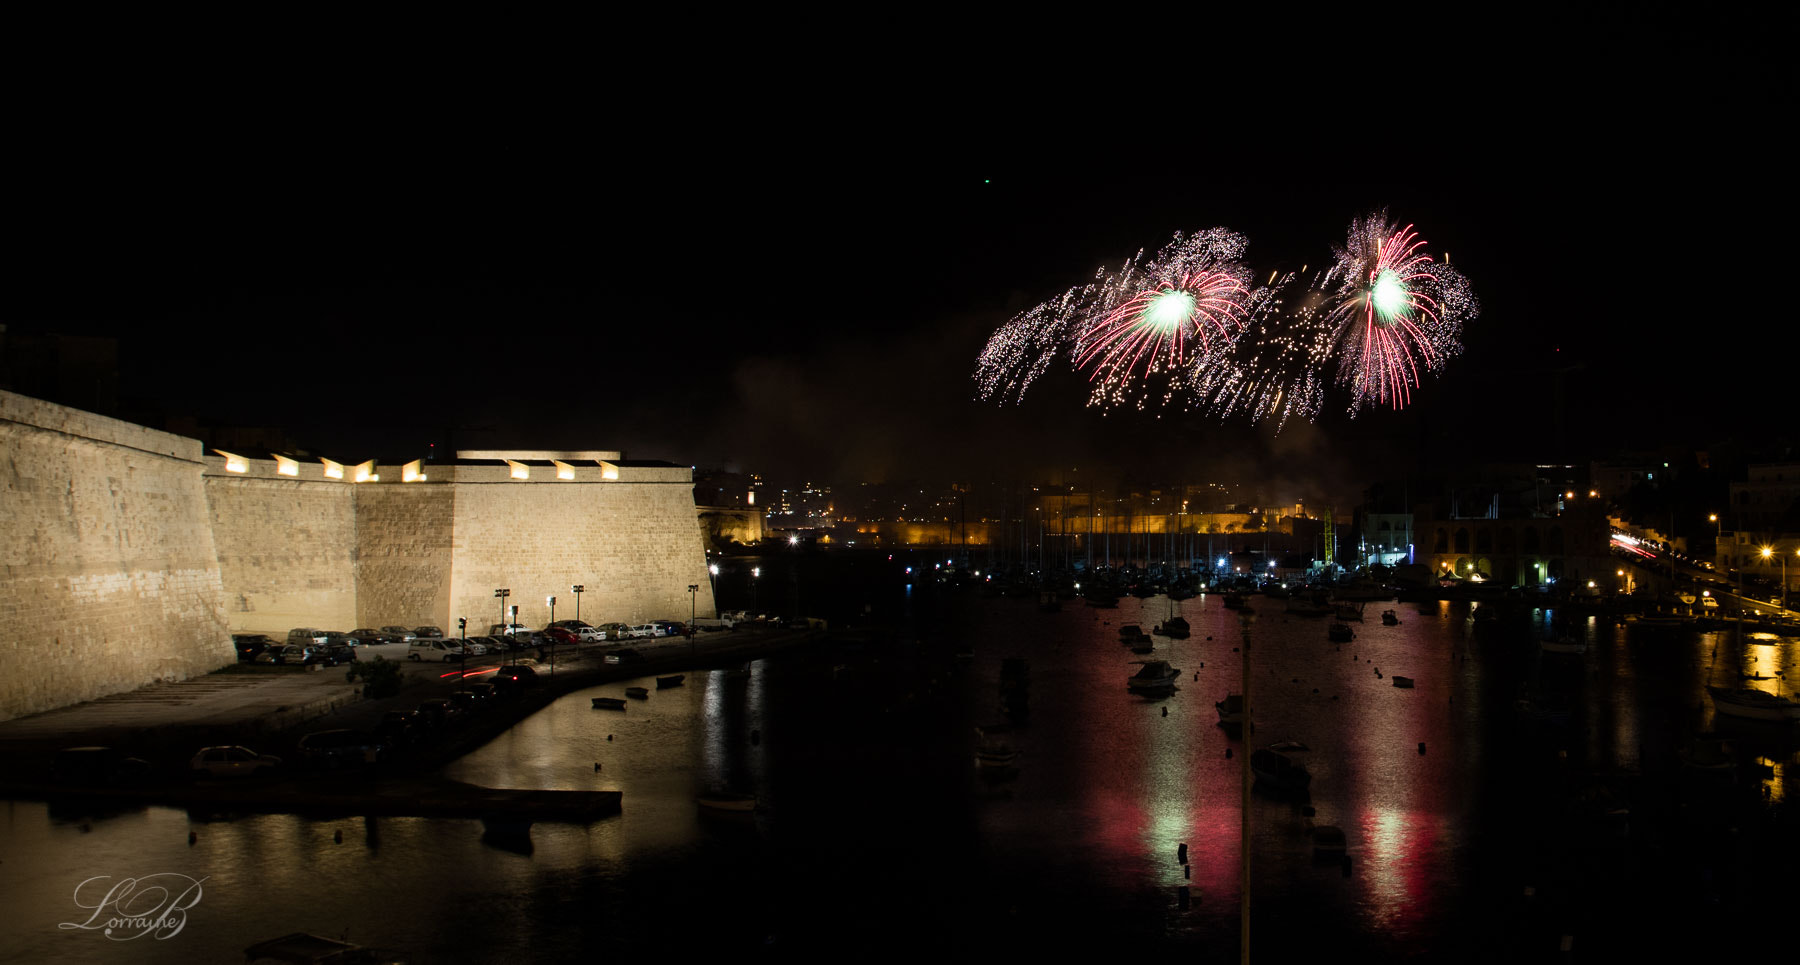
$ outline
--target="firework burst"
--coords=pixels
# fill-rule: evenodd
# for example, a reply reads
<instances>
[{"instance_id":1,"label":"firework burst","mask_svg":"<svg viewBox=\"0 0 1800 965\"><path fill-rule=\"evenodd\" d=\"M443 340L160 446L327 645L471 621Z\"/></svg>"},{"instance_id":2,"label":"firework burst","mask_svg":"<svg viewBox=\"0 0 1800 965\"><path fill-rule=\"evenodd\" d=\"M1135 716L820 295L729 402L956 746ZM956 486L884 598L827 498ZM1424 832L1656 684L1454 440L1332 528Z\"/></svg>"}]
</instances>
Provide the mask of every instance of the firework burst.
<instances>
[{"instance_id":1,"label":"firework burst","mask_svg":"<svg viewBox=\"0 0 1800 965\"><path fill-rule=\"evenodd\" d=\"M1399 410L1410 401L1410 390L1420 384L1420 370L1435 371L1461 349L1459 340L1463 319L1473 315L1474 305L1465 280L1446 264L1436 263L1424 249L1425 242L1412 227L1394 228L1383 212L1352 222L1346 245L1336 251L1336 262L1319 282L1331 301L1324 318L1333 327L1338 359L1338 381L1350 389L1352 414L1369 404L1383 404Z\"/></svg>"}]
</instances>

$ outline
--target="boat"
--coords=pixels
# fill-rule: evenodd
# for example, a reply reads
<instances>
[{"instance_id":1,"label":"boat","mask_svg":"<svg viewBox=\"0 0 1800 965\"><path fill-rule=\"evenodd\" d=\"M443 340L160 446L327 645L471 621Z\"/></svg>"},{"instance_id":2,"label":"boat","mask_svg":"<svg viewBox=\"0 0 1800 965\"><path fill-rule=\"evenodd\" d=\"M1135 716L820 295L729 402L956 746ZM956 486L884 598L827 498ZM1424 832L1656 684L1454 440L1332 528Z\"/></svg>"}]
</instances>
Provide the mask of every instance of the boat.
<instances>
[{"instance_id":1,"label":"boat","mask_svg":"<svg viewBox=\"0 0 1800 965\"><path fill-rule=\"evenodd\" d=\"M1178 617L1171 617L1153 629L1152 634L1166 636L1173 638L1188 638L1191 633L1191 629L1185 618Z\"/></svg>"},{"instance_id":2,"label":"boat","mask_svg":"<svg viewBox=\"0 0 1800 965\"><path fill-rule=\"evenodd\" d=\"M1149 693L1171 690L1180 674L1179 668L1172 667L1165 661L1139 661L1142 665L1137 673L1128 678L1127 683L1128 690L1135 693Z\"/></svg>"},{"instance_id":3,"label":"boat","mask_svg":"<svg viewBox=\"0 0 1800 965\"><path fill-rule=\"evenodd\" d=\"M1399 625L1400 621L1393 609L1383 611L1382 617L1382 623L1387 626L1394 626Z\"/></svg>"},{"instance_id":4,"label":"boat","mask_svg":"<svg viewBox=\"0 0 1800 965\"><path fill-rule=\"evenodd\" d=\"M1546 639L1539 642L1539 646L1544 652L1555 653L1582 654L1587 650L1585 642L1571 638L1565 637L1554 641Z\"/></svg>"},{"instance_id":5,"label":"boat","mask_svg":"<svg viewBox=\"0 0 1800 965\"><path fill-rule=\"evenodd\" d=\"M1328 604L1296 598L1290 598L1285 610L1289 615L1305 617L1322 617L1330 615L1334 612L1333 608Z\"/></svg>"},{"instance_id":6,"label":"boat","mask_svg":"<svg viewBox=\"0 0 1800 965\"><path fill-rule=\"evenodd\" d=\"M671 687L679 686L683 683L684 675L680 674L656 677L656 684L658 689L663 689Z\"/></svg>"},{"instance_id":7,"label":"boat","mask_svg":"<svg viewBox=\"0 0 1800 965\"><path fill-rule=\"evenodd\" d=\"M1287 740L1268 745L1269 750L1282 752L1297 751L1307 751L1311 749L1302 742L1291 740Z\"/></svg>"},{"instance_id":8,"label":"boat","mask_svg":"<svg viewBox=\"0 0 1800 965\"><path fill-rule=\"evenodd\" d=\"M592 700L592 709L624 710L627 702L622 698L601 697L594 697Z\"/></svg>"},{"instance_id":9,"label":"boat","mask_svg":"<svg viewBox=\"0 0 1800 965\"><path fill-rule=\"evenodd\" d=\"M1333 642L1351 642L1354 638L1354 630L1345 623L1335 622L1328 627L1328 639Z\"/></svg>"},{"instance_id":10,"label":"boat","mask_svg":"<svg viewBox=\"0 0 1800 965\"><path fill-rule=\"evenodd\" d=\"M1724 740L1695 737L1677 751L1677 755L1684 767L1697 772L1729 773L1735 769L1735 760L1730 747Z\"/></svg>"},{"instance_id":11,"label":"boat","mask_svg":"<svg viewBox=\"0 0 1800 965\"><path fill-rule=\"evenodd\" d=\"M1343 621L1354 620L1359 622L1363 620L1363 603L1341 601L1334 604L1333 609L1334 614L1338 620Z\"/></svg>"},{"instance_id":12,"label":"boat","mask_svg":"<svg viewBox=\"0 0 1800 965\"><path fill-rule=\"evenodd\" d=\"M1392 678L1393 686L1398 688L1411 689L1415 686L1413 678L1396 675Z\"/></svg>"},{"instance_id":13,"label":"boat","mask_svg":"<svg viewBox=\"0 0 1800 965\"><path fill-rule=\"evenodd\" d=\"M1135 624L1127 624L1120 627L1118 631L1121 640L1128 642L1134 639L1145 635L1140 626Z\"/></svg>"},{"instance_id":14,"label":"boat","mask_svg":"<svg viewBox=\"0 0 1800 965\"><path fill-rule=\"evenodd\" d=\"M1716 711L1721 714L1747 719L1771 721L1787 721L1800 720L1800 701L1748 688L1726 688L1710 686L1706 688L1713 699Z\"/></svg>"},{"instance_id":15,"label":"boat","mask_svg":"<svg viewBox=\"0 0 1800 965\"><path fill-rule=\"evenodd\" d=\"M1118 600L1117 594L1109 590L1092 590L1085 595L1085 602L1090 606L1102 608L1117 608Z\"/></svg>"},{"instance_id":16,"label":"boat","mask_svg":"<svg viewBox=\"0 0 1800 965\"><path fill-rule=\"evenodd\" d=\"M1232 694L1214 704L1220 716L1219 725L1231 731L1241 728L1245 719L1244 702L1242 695Z\"/></svg>"},{"instance_id":17,"label":"boat","mask_svg":"<svg viewBox=\"0 0 1800 965\"><path fill-rule=\"evenodd\" d=\"M1055 591L1046 590L1039 593L1039 610L1045 612L1055 612L1060 610L1060 602Z\"/></svg>"},{"instance_id":18,"label":"boat","mask_svg":"<svg viewBox=\"0 0 1800 965\"><path fill-rule=\"evenodd\" d=\"M292 963L296 965L339 965L343 963L366 963L370 965L403 965L406 960L397 953L306 933L295 933L278 938L259 942L244 949L245 961Z\"/></svg>"},{"instance_id":19,"label":"boat","mask_svg":"<svg viewBox=\"0 0 1800 965\"><path fill-rule=\"evenodd\" d=\"M647 699L649 692L647 688L641 687L630 687L625 689L625 693L627 697L638 699Z\"/></svg>"},{"instance_id":20,"label":"boat","mask_svg":"<svg viewBox=\"0 0 1800 965\"><path fill-rule=\"evenodd\" d=\"M1135 654L1144 655L1154 652L1154 646L1147 638L1142 641L1134 644L1130 647L1131 651Z\"/></svg>"},{"instance_id":21,"label":"boat","mask_svg":"<svg viewBox=\"0 0 1800 965\"><path fill-rule=\"evenodd\" d=\"M1319 825L1311 829L1314 858L1324 860L1339 860L1347 855L1347 839L1341 828L1330 825Z\"/></svg>"},{"instance_id":22,"label":"boat","mask_svg":"<svg viewBox=\"0 0 1800 965\"><path fill-rule=\"evenodd\" d=\"M1299 793L1308 790L1312 777L1304 766L1293 761L1282 753L1267 748L1254 751L1251 756L1250 768L1259 785L1272 789Z\"/></svg>"},{"instance_id":23,"label":"boat","mask_svg":"<svg viewBox=\"0 0 1800 965\"><path fill-rule=\"evenodd\" d=\"M707 792L698 796L695 801L700 809L721 812L753 812L759 802L756 794L716 790Z\"/></svg>"},{"instance_id":24,"label":"boat","mask_svg":"<svg viewBox=\"0 0 1800 965\"><path fill-rule=\"evenodd\" d=\"M1229 609L1243 609L1245 606L1245 598L1242 594L1234 592L1229 592L1224 595L1223 606Z\"/></svg>"},{"instance_id":25,"label":"boat","mask_svg":"<svg viewBox=\"0 0 1800 965\"><path fill-rule=\"evenodd\" d=\"M1010 731L1010 726L1003 724L992 724L975 728L977 739L975 759L977 766L986 769L1008 768L1014 765L1018 757L1018 752L1010 743L1006 736Z\"/></svg>"}]
</instances>

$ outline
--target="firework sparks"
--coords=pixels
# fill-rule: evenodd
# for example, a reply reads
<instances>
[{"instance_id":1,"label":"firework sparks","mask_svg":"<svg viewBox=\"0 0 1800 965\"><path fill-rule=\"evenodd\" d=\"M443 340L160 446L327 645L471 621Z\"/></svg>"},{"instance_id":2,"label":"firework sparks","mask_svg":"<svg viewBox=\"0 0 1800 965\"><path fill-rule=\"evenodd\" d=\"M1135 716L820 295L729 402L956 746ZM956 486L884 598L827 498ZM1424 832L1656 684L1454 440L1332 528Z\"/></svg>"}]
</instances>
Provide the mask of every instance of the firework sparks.
<instances>
[{"instance_id":1,"label":"firework sparks","mask_svg":"<svg viewBox=\"0 0 1800 965\"><path fill-rule=\"evenodd\" d=\"M1434 263L1412 225L1396 229L1381 212L1352 222L1346 245L1337 251L1336 263L1320 280L1334 302L1325 317L1334 326L1338 355L1338 381L1351 390L1350 412L1355 413L1367 404L1384 404L1399 410L1409 402L1411 389L1420 384L1420 370L1435 371L1460 350L1459 338L1464 317L1473 315L1473 301L1464 278L1446 265Z\"/></svg>"}]
</instances>

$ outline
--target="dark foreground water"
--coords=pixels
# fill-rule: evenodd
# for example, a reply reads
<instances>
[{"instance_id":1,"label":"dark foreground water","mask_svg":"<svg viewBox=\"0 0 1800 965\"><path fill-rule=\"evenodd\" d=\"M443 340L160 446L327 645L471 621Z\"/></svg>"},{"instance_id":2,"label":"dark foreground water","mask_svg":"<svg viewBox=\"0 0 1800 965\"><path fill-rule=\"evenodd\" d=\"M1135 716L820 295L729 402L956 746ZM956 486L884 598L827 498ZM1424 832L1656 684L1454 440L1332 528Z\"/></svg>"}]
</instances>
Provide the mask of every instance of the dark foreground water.
<instances>
[{"instance_id":1,"label":"dark foreground water","mask_svg":"<svg viewBox=\"0 0 1800 965\"><path fill-rule=\"evenodd\" d=\"M397 948L421 962L556 961L616 954L686 958L697 950L789 960L1004 953L1171 951L1190 961L1236 961L1240 931L1240 743L1218 729L1214 701L1240 688L1240 624L1215 596L1178 605L1195 630L1185 642L1158 638L1156 655L1182 668L1181 690L1161 701L1126 694L1133 655L1117 643L1121 622L1151 627L1174 610L1165 598L1042 614L1032 602L923 591L873 594L915 620L913 637L757 661L746 675L702 671L622 713L591 710L589 696L622 694L624 682L569 696L447 770L481 785L622 790L624 813L589 827L537 825L525 843L486 840L474 821L253 816L209 823L154 807L111 816L52 813L41 803L0 804L0 961L240 961L248 943L300 930ZM1298 739L1315 780L1305 801L1254 792L1251 801L1252 948L1257 961L1349 956L1451 961L1556 959L1567 935L1574 960L1624 960L1677 950L1723 955L1794 949L1795 831L1782 821L1796 758L1793 728L1715 722L1704 684L1736 684L1744 671L1793 672L1800 641L1584 625L1586 655L1544 655L1531 643L1549 616L1526 610L1478 624L1470 604L1373 604L1354 644L1328 644L1324 621L1283 617L1279 602L1254 598L1252 685L1259 725L1248 746ZM84 880L173 873L205 881L178 935L133 937L59 925L86 922ZM1022 756L1010 779L992 780L973 767L973 725L997 720L1000 659L1029 657L1033 715L1011 735ZM1741 778L1684 767L1676 752L1691 735L1717 730L1732 740ZM1348 833L1349 865L1313 862L1302 806ZM698 812L694 795L715 784L759 793L755 815L720 819ZM1522 721L1514 705L1522 686L1574 710L1566 726ZM1383 607L1396 608L1403 625L1381 626ZM1393 674L1417 678L1415 690L1394 689Z\"/></svg>"}]
</instances>

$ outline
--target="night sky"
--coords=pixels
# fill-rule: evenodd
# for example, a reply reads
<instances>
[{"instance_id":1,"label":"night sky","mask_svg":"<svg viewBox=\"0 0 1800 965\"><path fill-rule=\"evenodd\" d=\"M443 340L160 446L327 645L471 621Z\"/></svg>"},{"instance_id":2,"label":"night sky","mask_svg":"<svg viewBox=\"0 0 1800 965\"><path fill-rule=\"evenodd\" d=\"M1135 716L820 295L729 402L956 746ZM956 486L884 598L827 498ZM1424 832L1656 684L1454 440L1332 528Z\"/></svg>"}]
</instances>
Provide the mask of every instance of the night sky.
<instances>
[{"instance_id":1,"label":"night sky","mask_svg":"<svg viewBox=\"0 0 1800 965\"><path fill-rule=\"evenodd\" d=\"M1024 116L1052 103L1009 108L990 125L975 111L849 134L725 103L687 135L648 105L585 117L583 135L506 139L494 128L301 122L273 114L225 126L109 102L106 128L45 107L32 174L15 182L22 253L10 267L8 329L119 336L124 396L137 405L229 424L286 426L301 445L345 461L472 447L622 448L632 457L834 479L1005 477L1097 462L1157 473L1395 476L1417 468L1422 454L1544 461L1553 458L1552 371L1564 370L1569 457L1611 447L1798 436L1786 295L1792 214L1791 159L1776 150L1793 117L1790 79L1760 47L1640 22L1618 37L1595 29L1419 82L1385 115L1356 106L1361 96L1310 90L1266 108L1249 88L1225 100L1225 121L1146 106L1129 122L1077 108L1043 125ZM1382 207L1451 256L1482 302L1461 356L1417 391L1410 409L1346 417L1336 389L1319 420L1281 431L1174 410L1147 414L1085 410L1081 376L1045 378L1019 407L976 403L971 375L982 343L1005 318L1176 232L1223 225L1248 235L1251 268L1324 261L1354 216Z\"/></svg>"}]
</instances>

